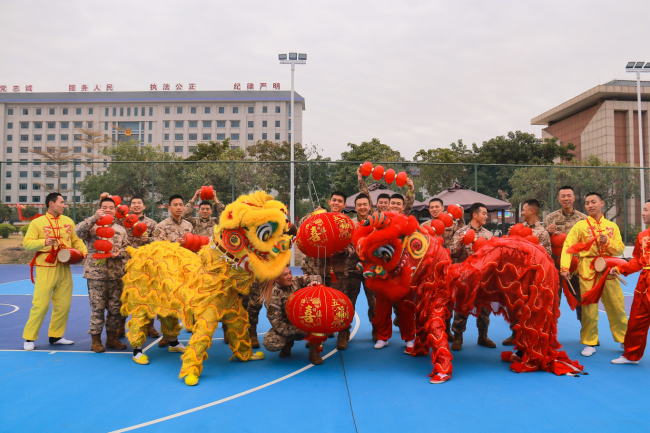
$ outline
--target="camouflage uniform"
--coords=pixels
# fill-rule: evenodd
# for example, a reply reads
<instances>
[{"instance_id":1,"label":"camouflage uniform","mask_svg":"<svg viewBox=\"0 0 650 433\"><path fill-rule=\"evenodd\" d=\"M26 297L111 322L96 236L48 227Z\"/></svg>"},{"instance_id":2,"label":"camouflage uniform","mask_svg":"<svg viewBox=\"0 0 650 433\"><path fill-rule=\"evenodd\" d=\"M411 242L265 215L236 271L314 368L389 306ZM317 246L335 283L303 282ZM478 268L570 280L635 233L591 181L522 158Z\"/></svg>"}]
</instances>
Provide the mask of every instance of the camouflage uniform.
<instances>
[{"instance_id":1,"label":"camouflage uniform","mask_svg":"<svg viewBox=\"0 0 650 433\"><path fill-rule=\"evenodd\" d=\"M243 297L242 303L248 314L250 328L256 329L259 322L259 314L263 305L262 298L261 300L263 284L256 280L250 285L249 294Z\"/></svg>"},{"instance_id":2,"label":"camouflage uniform","mask_svg":"<svg viewBox=\"0 0 650 433\"><path fill-rule=\"evenodd\" d=\"M459 229L455 234L449 248L451 257L454 263L461 263L474 253L472 249L472 244L464 245L461 241L469 229L474 229L477 237L481 237L487 240L492 238L492 233L483 227L475 229L469 224ZM453 333L465 333L468 315L466 316L455 312L452 328ZM477 317L477 328L480 330L487 330L491 321L489 317L490 312L486 307L482 307L480 312Z\"/></svg>"},{"instance_id":3,"label":"camouflage uniform","mask_svg":"<svg viewBox=\"0 0 650 433\"><path fill-rule=\"evenodd\" d=\"M120 312L121 304L120 300L123 287L122 279L126 262L129 257L125 250L129 243L125 229L116 223L111 226L115 231L115 235L109 240L113 245L112 251L119 251L120 255L115 258L106 258L104 263L98 265L97 260L91 256L98 252L94 247L94 242L99 239L96 234L96 223L98 219L95 215L85 220L76 227L76 234L85 241L88 249L88 255L84 265L84 272L83 276L87 281L91 311L90 322L90 332L94 335L101 334L105 324L107 332L112 331L117 331L122 317ZM105 309L107 312L105 320Z\"/></svg>"},{"instance_id":4,"label":"camouflage uniform","mask_svg":"<svg viewBox=\"0 0 650 433\"><path fill-rule=\"evenodd\" d=\"M550 225L555 224L556 226L556 231L568 235L568 234L576 223L587 218L587 215L574 209L572 213L566 214L561 208L547 215L542 226L547 230ZM580 280L577 272L570 277L571 286L578 292L572 292L577 301L580 302L581 298L580 288ZM576 308L577 319L581 322L582 308L579 304ZM562 291L562 283L563 277L560 276L559 298L561 301ZM559 273L560 267L558 263L558 256L552 255Z\"/></svg>"},{"instance_id":5,"label":"camouflage uniform","mask_svg":"<svg viewBox=\"0 0 650 433\"><path fill-rule=\"evenodd\" d=\"M271 352L275 352L279 351L288 343L293 343L293 341L304 339L303 335L298 333L298 328L293 325L289 320L286 313L286 303L290 295L296 291L308 286L312 282L322 283L321 277L316 275L308 275L306 276L294 276L290 287L282 288L275 282L272 290L271 297L265 303L267 310L267 316L273 328L265 334L263 342L264 347Z\"/></svg>"},{"instance_id":6,"label":"camouflage uniform","mask_svg":"<svg viewBox=\"0 0 650 433\"><path fill-rule=\"evenodd\" d=\"M443 247L448 249L453 239L454 234L461 228L465 226L465 221L461 218L454 221L452 227L445 227L445 231L442 236L443 238ZM433 219L431 219L421 224L421 226L431 226Z\"/></svg>"},{"instance_id":7,"label":"camouflage uniform","mask_svg":"<svg viewBox=\"0 0 650 433\"><path fill-rule=\"evenodd\" d=\"M529 227L532 229L533 235L538 238L539 244L546 250L549 255L552 255L550 239L548 232L540 221L538 221L531 226L525 221L521 224L525 227ZM508 230L508 236L512 228L512 225Z\"/></svg>"},{"instance_id":8,"label":"camouflage uniform","mask_svg":"<svg viewBox=\"0 0 650 433\"><path fill-rule=\"evenodd\" d=\"M189 221L193 227L193 233L197 235L212 237L214 232L214 226L218 225L220 216L225 207L221 202L217 202L214 207L216 211L216 215L214 217L206 218L194 217L192 216L194 209L194 202L189 201L185 206L182 216L183 219Z\"/></svg>"},{"instance_id":9,"label":"camouflage uniform","mask_svg":"<svg viewBox=\"0 0 650 433\"><path fill-rule=\"evenodd\" d=\"M361 286L365 279L363 276L363 272L356 267L360 260L354 247L352 252L348 259L348 282L347 289L354 298L353 305L356 311L356 300L360 291ZM376 296L375 292L367 288L364 283L364 291L368 304L368 317L371 323L375 316ZM356 228L359 228L362 224L364 222L357 217L355 224ZM347 293L346 294L352 301L352 297Z\"/></svg>"},{"instance_id":10,"label":"camouflage uniform","mask_svg":"<svg viewBox=\"0 0 650 433\"><path fill-rule=\"evenodd\" d=\"M187 233L193 233L193 227L191 223L182 219L178 223L173 217L169 217L158 224L150 237L153 237L153 241L158 241L167 240L171 242L177 242Z\"/></svg>"},{"instance_id":11,"label":"camouflage uniform","mask_svg":"<svg viewBox=\"0 0 650 433\"><path fill-rule=\"evenodd\" d=\"M415 198L414 192L407 188L407 191L404 202L405 209L404 210L404 214L408 216L411 212L412 208L414 204ZM368 187L363 178L358 180L359 186L359 191L364 194L370 197L370 193ZM370 201L371 208L370 213L373 213L378 211L373 207L372 198Z\"/></svg>"},{"instance_id":12,"label":"camouflage uniform","mask_svg":"<svg viewBox=\"0 0 650 433\"><path fill-rule=\"evenodd\" d=\"M128 228L124 227L124 219L118 219L116 222L126 230L128 240L131 246L135 248L145 245L153 241L152 235L156 228L157 224L153 219L149 218L143 214L139 216L138 222L143 222L147 225L147 229L148 237L147 241L145 242L142 237L135 237L133 234L133 228Z\"/></svg>"}]
</instances>

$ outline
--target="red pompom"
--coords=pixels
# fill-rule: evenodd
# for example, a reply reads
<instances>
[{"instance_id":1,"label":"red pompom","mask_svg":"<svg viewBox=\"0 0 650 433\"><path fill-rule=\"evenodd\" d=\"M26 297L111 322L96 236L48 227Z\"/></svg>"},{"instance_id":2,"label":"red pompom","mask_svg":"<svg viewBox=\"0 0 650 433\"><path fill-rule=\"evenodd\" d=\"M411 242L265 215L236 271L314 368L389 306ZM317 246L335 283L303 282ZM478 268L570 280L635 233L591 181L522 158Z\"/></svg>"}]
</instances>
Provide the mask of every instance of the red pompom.
<instances>
[{"instance_id":1,"label":"red pompom","mask_svg":"<svg viewBox=\"0 0 650 433\"><path fill-rule=\"evenodd\" d=\"M510 229L509 235L512 236L522 236L520 232L524 228L523 224L519 223L513 225Z\"/></svg>"}]
</instances>

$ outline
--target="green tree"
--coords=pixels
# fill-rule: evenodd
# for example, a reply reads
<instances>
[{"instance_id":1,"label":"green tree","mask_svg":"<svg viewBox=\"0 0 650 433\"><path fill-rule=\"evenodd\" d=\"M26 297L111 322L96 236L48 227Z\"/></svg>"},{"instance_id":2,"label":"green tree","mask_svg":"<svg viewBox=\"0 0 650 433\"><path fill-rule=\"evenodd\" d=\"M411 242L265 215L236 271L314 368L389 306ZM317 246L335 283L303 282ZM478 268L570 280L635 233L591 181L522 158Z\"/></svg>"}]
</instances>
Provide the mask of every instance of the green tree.
<instances>
[{"instance_id":1,"label":"green tree","mask_svg":"<svg viewBox=\"0 0 650 433\"><path fill-rule=\"evenodd\" d=\"M422 149L415 154L414 158L414 162L432 163L435 165L419 165L419 176L414 177L414 181L417 190L422 190L424 196L429 197L436 195L456 182L470 186L474 186L474 166L470 165L473 161L474 155L473 151L463 143L462 138L456 142L451 143L449 148Z\"/></svg>"},{"instance_id":2,"label":"green tree","mask_svg":"<svg viewBox=\"0 0 650 433\"><path fill-rule=\"evenodd\" d=\"M3 224L0 224L0 237L5 238L5 239L9 237L9 235L14 233L15 232L15 228L13 225L5 223L1 223Z\"/></svg>"},{"instance_id":3,"label":"green tree","mask_svg":"<svg viewBox=\"0 0 650 433\"><path fill-rule=\"evenodd\" d=\"M557 138L538 139L534 134L517 131L509 133L505 136L498 136L485 142L479 148L475 143L471 146L474 154L471 162L486 164L506 164L529 165L542 165L551 164L558 159L561 163L573 160L574 154L570 152L576 149L572 142L564 146L560 145Z\"/></svg>"},{"instance_id":4,"label":"green tree","mask_svg":"<svg viewBox=\"0 0 650 433\"><path fill-rule=\"evenodd\" d=\"M207 143L198 143L197 148L192 155L185 159L188 161L219 161L242 160L244 159L245 155L244 151L238 148L231 148L230 143L230 138L227 138L220 142L210 141Z\"/></svg>"},{"instance_id":5,"label":"green tree","mask_svg":"<svg viewBox=\"0 0 650 433\"><path fill-rule=\"evenodd\" d=\"M16 219L17 217L17 212L14 211L14 209L7 205L1 202L0 203L0 221L11 220Z\"/></svg>"}]
</instances>

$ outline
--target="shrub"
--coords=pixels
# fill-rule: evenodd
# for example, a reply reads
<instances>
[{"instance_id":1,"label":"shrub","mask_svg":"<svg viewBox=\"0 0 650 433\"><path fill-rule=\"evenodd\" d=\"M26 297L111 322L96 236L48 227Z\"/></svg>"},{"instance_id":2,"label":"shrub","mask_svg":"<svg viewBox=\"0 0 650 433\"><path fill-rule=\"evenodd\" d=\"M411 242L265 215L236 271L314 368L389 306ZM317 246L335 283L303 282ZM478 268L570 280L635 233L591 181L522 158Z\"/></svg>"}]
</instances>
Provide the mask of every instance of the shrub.
<instances>
[{"instance_id":1,"label":"shrub","mask_svg":"<svg viewBox=\"0 0 650 433\"><path fill-rule=\"evenodd\" d=\"M24 235L25 235L29 227L29 224L27 224L25 225L20 228L20 232Z\"/></svg>"},{"instance_id":2,"label":"shrub","mask_svg":"<svg viewBox=\"0 0 650 433\"><path fill-rule=\"evenodd\" d=\"M4 223L0 225L0 236L3 238L8 238L10 234L15 232L15 228L13 225Z\"/></svg>"}]
</instances>

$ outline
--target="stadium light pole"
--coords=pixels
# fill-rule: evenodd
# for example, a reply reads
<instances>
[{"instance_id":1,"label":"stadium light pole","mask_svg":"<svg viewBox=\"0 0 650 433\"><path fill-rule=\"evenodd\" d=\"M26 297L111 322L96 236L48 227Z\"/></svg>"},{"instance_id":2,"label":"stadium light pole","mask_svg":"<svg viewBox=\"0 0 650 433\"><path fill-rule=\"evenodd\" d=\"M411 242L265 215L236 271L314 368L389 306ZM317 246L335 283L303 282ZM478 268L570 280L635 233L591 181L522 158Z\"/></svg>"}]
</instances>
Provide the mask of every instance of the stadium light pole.
<instances>
[{"instance_id":1,"label":"stadium light pole","mask_svg":"<svg viewBox=\"0 0 650 433\"><path fill-rule=\"evenodd\" d=\"M290 131L292 131L295 126L293 121L294 115L294 80L295 64L306 64L307 57L307 53L292 53L290 52L287 60L287 54L279 54L280 64L291 64L291 94L290 117L290 122L291 127ZM295 204L294 191L295 193L294 176L295 169L294 164L294 140L295 136L291 132L288 134L292 134L290 141L290 147L291 151L290 158L291 163L290 166L290 215L291 223L295 225ZM295 266L294 254L292 254L291 261L291 265Z\"/></svg>"},{"instance_id":2,"label":"stadium light pole","mask_svg":"<svg viewBox=\"0 0 650 433\"><path fill-rule=\"evenodd\" d=\"M642 116L641 91L641 72L650 72L650 62L628 62L626 66L626 71L636 73L637 85L638 115L639 141L640 165L641 169L640 174L641 207L643 207L646 199L645 192L645 185L644 152L643 139ZM645 223L642 218L641 225L642 223L642 230L646 229Z\"/></svg>"}]
</instances>

